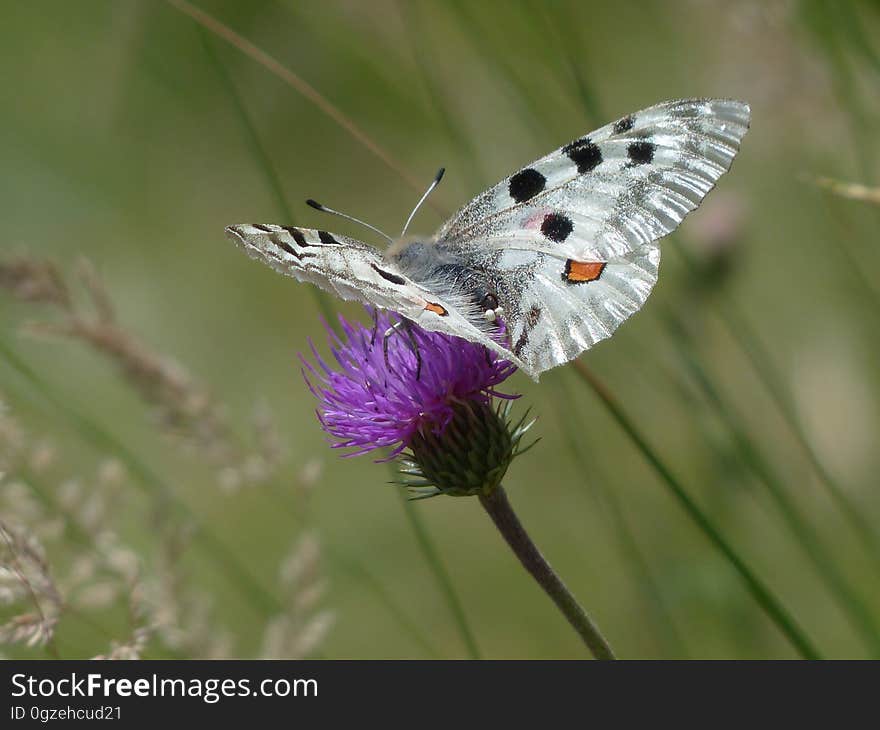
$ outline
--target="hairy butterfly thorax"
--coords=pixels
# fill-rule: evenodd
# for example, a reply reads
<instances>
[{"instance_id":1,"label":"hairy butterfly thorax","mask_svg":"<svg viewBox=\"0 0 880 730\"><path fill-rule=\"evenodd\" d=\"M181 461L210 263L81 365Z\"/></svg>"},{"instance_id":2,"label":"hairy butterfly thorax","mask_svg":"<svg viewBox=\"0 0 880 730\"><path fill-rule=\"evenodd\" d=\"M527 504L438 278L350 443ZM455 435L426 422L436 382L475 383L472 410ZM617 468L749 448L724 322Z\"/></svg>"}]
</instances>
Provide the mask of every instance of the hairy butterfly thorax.
<instances>
[{"instance_id":1,"label":"hairy butterfly thorax","mask_svg":"<svg viewBox=\"0 0 880 730\"><path fill-rule=\"evenodd\" d=\"M456 300L476 326L491 331L498 328L487 326L497 322L504 310L499 299L499 276L489 257L474 256L465 261L456 250L447 248L440 242L415 239L401 245L389 258L412 280L428 288L446 292L450 300Z\"/></svg>"}]
</instances>

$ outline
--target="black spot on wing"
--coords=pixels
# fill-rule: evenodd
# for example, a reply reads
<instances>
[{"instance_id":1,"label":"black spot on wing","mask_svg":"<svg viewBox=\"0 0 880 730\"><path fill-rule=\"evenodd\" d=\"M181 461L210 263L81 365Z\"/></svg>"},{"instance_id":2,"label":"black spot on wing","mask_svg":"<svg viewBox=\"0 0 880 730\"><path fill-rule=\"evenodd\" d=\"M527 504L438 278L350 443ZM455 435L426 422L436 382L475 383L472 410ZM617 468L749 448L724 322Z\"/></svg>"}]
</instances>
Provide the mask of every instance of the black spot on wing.
<instances>
[{"instance_id":1,"label":"black spot on wing","mask_svg":"<svg viewBox=\"0 0 880 730\"><path fill-rule=\"evenodd\" d=\"M600 148L586 137L575 141L562 148L562 153L569 157L576 165L579 173L582 174L589 172L596 168L602 161L602 154Z\"/></svg>"},{"instance_id":2,"label":"black spot on wing","mask_svg":"<svg viewBox=\"0 0 880 730\"><path fill-rule=\"evenodd\" d=\"M297 244L302 247L306 247L310 245L307 242L303 233L299 229L292 226L282 226L282 228L288 232L293 238Z\"/></svg>"},{"instance_id":3,"label":"black spot on wing","mask_svg":"<svg viewBox=\"0 0 880 730\"><path fill-rule=\"evenodd\" d=\"M264 224L252 224L252 227L263 232L270 233L273 231L272 227L268 225Z\"/></svg>"},{"instance_id":4,"label":"black spot on wing","mask_svg":"<svg viewBox=\"0 0 880 730\"><path fill-rule=\"evenodd\" d=\"M656 145L649 141L645 140L640 140L629 144L627 151L628 156L632 163L636 165L651 163L653 159Z\"/></svg>"},{"instance_id":5,"label":"black spot on wing","mask_svg":"<svg viewBox=\"0 0 880 730\"><path fill-rule=\"evenodd\" d=\"M527 168L511 176L509 183L508 190L512 199L519 203L524 202L536 196L545 188L546 182L545 176L538 171L532 168Z\"/></svg>"},{"instance_id":6,"label":"black spot on wing","mask_svg":"<svg viewBox=\"0 0 880 730\"><path fill-rule=\"evenodd\" d=\"M573 229L573 224L570 218L560 213L550 213L545 216L541 226L541 231L544 236L552 241L559 243L564 242L571 233Z\"/></svg>"},{"instance_id":7,"label":"black spot on wing","mask_svg":"<svg viewBox=\"0 0 880 730\"><path fill-rule=\"evenodd\" d=\"M621 134L633 129L635 123L635 119L633 115L629 115L618 120L613 126L613 134Z\"/></svg>"},{"instance_id":8,"label":"black spot on wing","mask_svg":"<svg viewBox=\"0 0 880 730\"><path fill-rule=\"evenodd\" d=\"M533 305L529 310L526 316L522 331L519 336L513 348L514 354L518 356L527 343L530 335L540 318L542 311L537 305Z\"/></svg>"},{"instance_id":9,"label":"black spot on wing","mask_svg":"<svg viewBox=\"0 0 880 730\"><path fill-rule=\"evenodd\" d=\"M320 230L318 232L319 239L323 244L330 245L341 245L331 234L326 231Z\"/></svg>"},{"instance_id":10,"label":"black spot on wing","mask_svg":"<svg viewBox=\"0 0 880 730\"><path fill-rule=\"evenodd\" d=\"M276 233L270 233L269 236L270 241L289 254L293 255L295 258L300 259L301 257L300 253L295 249L280 236Z\"/></svg>"},{"instance_id":11,"label":"black spot on wing","mask_svg":"<svg viewBox=\"0 0 880 730\"><path fill-rule=\"evenodd\" d=\"M406 280L403 278L390 272L383 270L374 263L371 263L371 266L381 277L390 282L398 285L402 285L406 284Z\"/></svg>"}]
</instances>

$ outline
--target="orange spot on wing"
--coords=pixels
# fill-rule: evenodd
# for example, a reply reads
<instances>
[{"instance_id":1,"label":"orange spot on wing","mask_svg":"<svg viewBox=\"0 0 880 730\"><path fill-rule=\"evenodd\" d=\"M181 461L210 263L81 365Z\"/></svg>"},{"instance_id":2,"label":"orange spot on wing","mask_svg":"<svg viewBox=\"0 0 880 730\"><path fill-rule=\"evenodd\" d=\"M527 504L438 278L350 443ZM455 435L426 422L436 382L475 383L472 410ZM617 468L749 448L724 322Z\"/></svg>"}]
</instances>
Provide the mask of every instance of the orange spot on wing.
<instances>
[{"instance_id":1,"label":"orange spot on wing","mask_svg":"<svg viewBox=\"0 0 880 730\"><path fill-rule=\"evenodd\" d=\"M564 278L570 282L578 283L595 281L601 276L607 264L606 262L581 262L568 259L565 266Z\"/></svg>"},{"instance_id":2,"label":"orange spot on wing","mask_svg":"<svg viewBox=\"0 0 880 730\"><path fill-rule=\"evenodd\" d=\"M428 302L425 307L426 310L434 313L440 316L447 316L448 314L447 310L439 304L433 303Z\"/></svg>"}]
</instances>

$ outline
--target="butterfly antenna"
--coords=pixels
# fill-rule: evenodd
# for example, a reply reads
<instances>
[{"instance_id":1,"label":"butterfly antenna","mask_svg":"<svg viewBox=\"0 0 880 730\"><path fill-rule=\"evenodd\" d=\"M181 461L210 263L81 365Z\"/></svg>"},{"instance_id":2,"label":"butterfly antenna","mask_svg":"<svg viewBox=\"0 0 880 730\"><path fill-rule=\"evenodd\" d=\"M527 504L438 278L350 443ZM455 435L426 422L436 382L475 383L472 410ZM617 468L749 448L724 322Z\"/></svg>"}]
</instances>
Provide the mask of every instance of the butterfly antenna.
<instances>
[{"instance_id":1,"label":"butterfly antenna","mask_svg":"<svg viewBox=\"0 0 880 730\"><path fill-rule=\"evenodd\" d=\"M405 235L411 222L419 209L433 190L434 190L441 180L445 172L445 168L440 168L432 182L426 191L416 205L409 216L404 226L401 234L401 238Z\"/></svg>"},{"instance_id":2,"label":"butterfly antenna","mask_svg":"<svg viewBox=\"0 0 880 730\"><path fill-rule=\"evenodd\" d=\"M389 243L393 243L393 239L385 233L377 228L359 219L327 207L309 198L306 202L309 206L317 210L331 214L351 221L359 224L373 231L386 239Z\"/></svg>"}]
</instances>

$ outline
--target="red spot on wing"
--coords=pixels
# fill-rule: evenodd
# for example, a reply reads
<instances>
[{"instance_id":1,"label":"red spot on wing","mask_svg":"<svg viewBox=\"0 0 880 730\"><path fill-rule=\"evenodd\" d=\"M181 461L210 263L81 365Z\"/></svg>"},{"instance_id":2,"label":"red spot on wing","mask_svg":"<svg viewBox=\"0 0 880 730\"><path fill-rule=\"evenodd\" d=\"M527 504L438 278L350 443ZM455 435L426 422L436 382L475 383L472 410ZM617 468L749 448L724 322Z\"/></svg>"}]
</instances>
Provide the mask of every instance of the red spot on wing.
<instances>
[{"instance_id":1,"label":"red spot on wing","mask_svg":"<svg viewBox=\"0 0 880 730\"><path fill-rule=\"evenodd\" d=\"M447 316L448 314L447 310L439 304L428 302L425 307L425 310L430 311L440 316Z\"/></svg>"},{"instance_id":2,"label":"red spot on wing","mask_svg":"<svg viewBox=\"0 0 880 730\"><path fill-rule=\"evenodd\" d=\"M536 230L540 229L546 215L550 211L543 209L541 209L528 217L524 220L522 225L525 230Z\"/></svg>"},{"instance_id":3,"label":"red spot on wing","mask_svg":"<svg viewBox=\"0 0 880 730\"><path fill-rule=\"evenodd\" d=\"M564 278L570 282L577 283L590 282L599 279L608 262L581 262L568 259L565 266Z\"/></svg>"}]
</instances>

